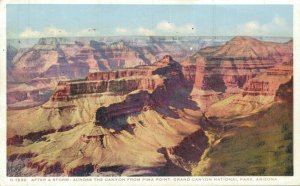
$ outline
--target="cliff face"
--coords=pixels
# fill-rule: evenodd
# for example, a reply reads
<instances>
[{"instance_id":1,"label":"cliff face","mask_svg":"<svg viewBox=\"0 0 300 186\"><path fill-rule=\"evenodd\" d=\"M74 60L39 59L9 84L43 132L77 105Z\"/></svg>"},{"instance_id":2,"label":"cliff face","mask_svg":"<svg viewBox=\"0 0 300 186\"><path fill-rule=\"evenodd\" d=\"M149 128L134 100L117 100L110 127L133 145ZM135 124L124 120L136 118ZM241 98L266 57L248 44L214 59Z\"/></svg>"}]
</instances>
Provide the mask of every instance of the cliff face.
<instances>
[{"instance_id":1,"label":"cliff face","mask_svg":"<svg viewBox=\"0 0 300 186\"><path fill-rule=\"evenodd\" d=\"M237 37L222 46L205 48L180 63L176 62L170 55L166 55L160 60L147 65L139 65L133 68L126 68L109 71L97 71L103 68L99 64L107 65L112 63L103 63L98 60L104 56L116 61L136 54L137 48L129 47L126 42L121 42L108 44L94 41L90 42L90 48L81 43L77 43L75 47L41 40L39 48L43 51L52 51L54 47L63 49L65 56L59 53L58 58L60 71L63 65L78 65L79 72L73 70L72 73L83 73L81 64L87 65L88 73L83 79L71 80L63 80L55 79L58 83L49 101L39 106L27 109L9 111L7 131L8 143L8 159L12 160L24 158L28 159L27 168L33 171L39 170L37 175L77 175L104 174L103 169L118 175L135 175L137 169L156 175L187 175L198 162L209 143L208 137L199 124L199 118L204 115L207 121L214 117L238 117L256 112L263 108L284 97L291 97L289 85L292 74L291 43L268 43L245 37ZM19 86L10 87L8 94L11 102L18 102L17 98L26 99L37 99L49 84L48 74L44 74L45 78L36 78ZM58 69L49 74L60 73ZM76 56L73 60L68 55ZM129 54L122 54L123 50ZM68 73L62 70L61 74ZM41 58L38 53L37 59Z\"/></svg>"},{"instance_id":2,"label":"cliff face","mask_svg":"<svg viewBox=\"0 0 300 186\"><path fill-rule=\"evenodd\" d=\"M172 53L179 60L193 53L188 46L195 46L194 41L177 42L173 42L162 40L153 40L150 42L145 39L138 41L113 41L103 42L91 40L81 42L77 41L66 41L60 38L41 38L33 47L15 50L9 45L7 58L8 62L8 77L9 81L15 84L20 84L24 83L34 87L30 82L43 78L62 80L67 79L80 79L84 78L90 73L97 72L96 75L100 71L104 72L124 68L133 67L139 65L148 65L168 53ZM26 92L22 91L21 93L15 92L8 95L14 99L7 99L10 108L15 108L36 105L40 101L24 95L31 92ZM53 91L56 85L48 87L47 91ZM93 78L92 75L87 78ZM148 74L139 74L142 75L150 75ZM119 78L121 76L115 75Z\"/></svg>"},{"instance_id":3,"label":"cliff face","mask_svg":"<svg viewBox=\"0 0 300 186\"><path fill-rule=\"evenodd\" d=\"M186 137L179 143L175 146L167 148L165 153L168 160L168 164L167 168L171 169L174 165L183 169L188 172L191 172L194 165L195 166L199 162L204 151L208 146L208 139L203 130L199 128L199 130ZM191 153L186 153L186 149L191 149L193 150L189 152Z\"/></svg>"},{"instance_id":4,"label":"cliff face","mask_svg":"<svg viewBox=\"0 0 300 186\"><path fill-rule=\"evenodd\" d=\"M275 101L287 101L289 103L293 103L293 76L287 83L283 84L281 84L276 92Z\"/></svg>"},{"instance_id":5,"label":"cliff face","mask_svg":"<svg viewBox=\"0 0 300 186\"><path fill-rule=\"evenodd\" d=\"M132 47L128 44L123 41L111 43L112 44L106 44L101 42L99 43L95 41L91 41L89 45L94 47L97 53L96 52L96 57L101 65L98 66L103 67L99 69L102 70L109 70L137 66L137 65L150 64L150 60L151 60L155 59L154 55L146 57L144 52L139 51Z\"/></svg>"},{"instance_id":6,"label":"cliff face","mask_svg":"<svg viewBox=\"0 0 300 186\"><path fill-rule=\"evenodd\" d=\"M293 72L292 70L292 66L284 65L276 65L275 67L268 69L261 73L255 76L254 78L250 79L245 83L241 93L231 96L211 106L208 111L208 115L213 116L224 117L228 117L233 115L237 116L241 113L249 113L256 112L262 109L267 105L270 104L276 100L276 95L279 87L288 82L291 81Z\"/></svg>"},{"instance_id":7,"label":"cliff face","mask_svg":"<svg viewBox=\"0 0 300 186\"><path fill-rule=\"evenodd\" d=\"M106 80L111 80L119 78L124 78L132 76L143 76L148 77L146 76L151 76L152 74L151 70L145 69L147 68L143 69L134 68L134 69L119 70L115 71L101 72L89 73L87 77L86 76L86 80L90 81L97 80L103 80L108 81Z\"/></svg>"},{"instance_id":8,"label":"cliff face","mask_svg":"<svg viewBox=\"0 0 300 186\"><path fill-rule=\"evenodd\" d=\"M258 83L251 83L248 81L261 73L266 72L270 75L272 74L280 76L288 75L290 70L288 69L285 70L281 69L278 70L277 66L283 64L290 64L292 60L292 43L279 43L265 42L247 37L235 37L224 45L219 47L210 47L202 49L193 56L188 58L182 62L184 71L183 72L189 82L194 84L194 92L193 96L199 98L200 102L206 102L205 98L209 94L213 103L219 100L215 95L222 95L226 97L247 91L249 87L260 86ZM270 85L275 89L279 87ZM244 86L248 86L248 88L243 89ZM247 82L252 85L246 85Z\"/></svg>"},{"instance_id":9,"label":"cliff face","mask_svg":"<svg viewBox=\"0 0 300 186\"><path fill-rule=\"evenodd\" d=\"M261 59L268 59L272 58L273 59L277 62L281 63L285 61L289 61L291 59L292 55L292 42L282 43L267 42L261 41L257 39L249 37L244 37L238 36L227 42L224 46L213 52L213 58L223 57L229 58L233 57L234 58L248 59L249 58L256 59L254 58Z\"/></svg>"},{"instance_id":10,"label":"cliff face","mask_svg":"<svg viewBox=\"0 0 300 186\"><path fill-rule=\"evenodd\" d=\"M166 56L160 61L156 62L152 65L148 66L141 66L134 69L122 69L117 71L109 72L102 72L92 73L87 76L86 80L74 81L69 81L59 82L58 86L53 95L52 98L53 101L58 101L67 100L76 95L85 94L102 93L107 92L111 92L119 94L126 94L132 91L137 90L147 90L151 92L155 90L159 87L167 87L171 84L175 83L183 84L184 79L183 78L180 65L173 60L171 56Z\"/></svg>"},{"instance_id":11,"label":"cliff face","mask_svg":"<svg viewBox=\"0 0 300 186\"><path fill-rule=\"evenodd\" d=\"M26 157L30 160L27 166L33 170L39 169L41 175L46 175L55 173L69 175L81 175L87 172L101 173L103 169L116 166L127 165L147 170L152 166L156 170L153 174L159 175L159 171L165 170L166 163L165 154L158 152L158 149L171 147L183 140L191 144L197 143L198 137L201 142L206 139L201 132L196 119L184 119L182 109L186 111L197 108L190 105L186 107L180 103L188 103L192 102L188 97L184 77L182 73L180 64L173 60L171 56L165 56L162 60L155 62L151 65L137 67L135 71L130 68L108 73L89 74L85 80L60 82L51 99L40 107L33 108L23 111L12 111L7 122L15 124L9 126L8 132L9 152L10 159L22 157L30 150L35 156ZM184 138L198 130L199 136L195 135L191 139L184 140ZM52 154L51 150L55 146L59 147L57 153ZM38 143L39 148L31 149L33 143ZM47 153L51 153L53 158L47 159ZM64 154L68 154L67 158L59 158ZM60 144L62 139L69 142ZM23 117L33 117L30 121ZM24 126L21 130L17 130L20 125ZM14 117L22 113L21 118ZM124 175L133 174L125 171ZM22 119L23 123L15 122ZM144 77L145 73L151 75ZM184 128L180 126L184 123ZM198 154L204 152L200 150Z\"/></svg>"},{"instance_id":12,"label":"cliff face","mask_svg":"<svg viewBox=\"0 0 300 186\"><path fill-rule=\"evenodd\" d=\"M158 86L163 86L163 79L160 79L157 75L152 77L145 77L147 78L140 77L123 79L119 79L107 81L92 81L84 82L86 81L76 82L59 82L57 87L52 97L52 101L59 101L68 100L72 98L72 97L76 95L97 93L112 92L120 94L125 94L138 89L143 90L147 90L151 91L155 90Z\"/></svg>"},{"instance_id":13,"label":"cliff face","mask_svg":"<svg viewBox=\"0 0 300 186\"><path fill-rule=\"evenodd\" d=\"M269 96L267 95L274 96L280 85L291 79L293 71L292 66L286 65L278 65L274 67L269 69L268 69L263 73L255 78L254 78L250 80L244 85L243 92L242 91L243 96L250 95L256 96L260 95Z\"/></svg>"},{"instance_id":14,"label":"cliff face","mask_svg":"<svg viewBox=\"0 0 300 186\"><path fill-rule=\"evenodd\" d=\"M188 84L193 85L195 83L196 73L196 69L197 69L195 64L185 63L181 63L182 67L182 72Z\"/></svg>"},{"instance_id":15,"label":"cliff face","mask_svg":"<svg viewBox=\"0 0 300 186\"><path fill-rule=\"evenodd\" d=\"M127 115L148 110L155 106L154 101L150 98L150 94L146 91L140 91L136 93L132 93L126 96L125 100L121 102L112 104L107 107L101 107L96 111L95 122L96 125L100 125L104 126L106 125L113 120L119 117L126 117ZM118 125L114 126L109 126L112 128L118 128ZM119 128L120 131L123 128Z\"/></svg>"},{"instance_id":16,"label":"cliff face","mask_svg":"<svg viewBox=\"0 0 300 186\"><path fill-rule=\"evenodd\" d=\"M20 55L16 55L13 60L13 66L11 70L12 76L17 82L29 82L33 79L39 77L58 77L63 75L70 78L75 77L70 70L70 65L67 60L65 55L60 45L58 40L55 38L43 38L38 41L38 43L31 48L24 52ZM84 73L80 76L85 75ZM80 69L74 69L79 70Z\"/></svg>"},{"instance_id":17,"label":"cliff face","mask_svg":"<svg viewBox=\"0 0 300 186\"><path fill-rule=\"evenodd\" d=\"M62 49L60 42L57 38L41 38L33 47L26 49L19 50L12 60L12 64L8 70L8 75L12 82L8 87L8 99L7 99L9 108L14 108L19 109L39 105L47 100L51 94L59 80L78 78L86 76L89 68L87 64L78 62L77 64L70 61ZM26 86L27 88L23 89L21 88Z\"/></svg>"},{"instance_id":18,"label":"cliff face","mask_svg":"<svg viewBox=\"0 0 300 186\"><path fill-rule=\"evenodd\" d=\"M246 37L236 37L229 41L223 46L211 52L198 52L199 56L195 55L197 68L197 76L195 80L195 86L196 88L217 90L222 92L235 93L232 89L235 88L242 88L247 80L253 77L259 73L271 68L278 64L289 62L292 58L292 50L291 45L285 43L283 44L263 42L258 40Z\"/></svg>"},{"instance_id":19,"label":"cliff face","mask_svg":"<svg viewBox=\"0 0 300 186\"><path fill-rule=\"evenodd\" d=\"M28 83L24 83L8 84L7 91L7 99L8 107L11 109L24 109L26 108L35 106L40 105L48 100L51 95L53 94L54 88L60 80L67 79L62 77L60 78L36 78L32 80Z\"/></svg>"}]
</instances>

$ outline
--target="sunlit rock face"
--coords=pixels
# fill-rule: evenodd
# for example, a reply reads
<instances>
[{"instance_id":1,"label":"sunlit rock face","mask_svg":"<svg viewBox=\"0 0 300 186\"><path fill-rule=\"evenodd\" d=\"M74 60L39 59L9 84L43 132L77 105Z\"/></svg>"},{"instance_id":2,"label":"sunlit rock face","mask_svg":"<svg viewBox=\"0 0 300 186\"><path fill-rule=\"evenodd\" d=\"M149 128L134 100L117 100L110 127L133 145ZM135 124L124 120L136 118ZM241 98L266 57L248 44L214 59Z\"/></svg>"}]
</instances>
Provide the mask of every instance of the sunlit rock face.
<instances>
[{"instance_id":1,"label":"sunlit rock face","mask_svg":"<svg viewBox=\"0 0 300 186\"><path fill-rule=\"evenodd\" d=\"M128 38L111 41L105 41L110 38L99 38L99 40L75 38L71 39L65 38L41 38L36 43L29 47L27 44L25 48L16 48L8 44L7 63L7 78L10 83L8 87L9 91L7 102L9 108L13 109L24 108L40 105L49 99L50 96L53 92L58 81L63 80L85 79L89 73L108 72L114 70L125 68L129 68L141 65L148 65L158 60L167 54L172 54L178 61L194 53L190 48L199 48L199 43L190 39L186 40L173 40L176 38L157 38L153 37L149 38L144 38L140 39ZM33 91L14 91L16 87L22 87L27 86L26 90L33 88L35 92L39 91L42 96L23 96L27 94L33 95ZM46 85L45 81L52 81ZM21 45L22 39L17 42ZM204 47L206 42L202 42Z\"/></svg>"},{"instance_id":2,"label":"sunlit rock face","mask_svg":"<svg viewBox=\"0 0 300 186\"><path fill-rule=\"evenodd\" d=\"M80 175L85 172L101 170L98 167L128 166L128 168L139 167L146 170L154 167L156 171L152 174L158 174L165 169L167 163L166 154L156 151L161 148L175 146L188 135L198 131L201 135L201 129L194 118L192 122L187 122L183 128L181 124L182 116L178 111L185 108L195 110L199 109L189 97L190 86L186 86L186 82L181 70L181 65L170 56L166 55L162 59L147 66L139 66L133 69L124 69L111 72L90 73L84 80L63 81L59 82L50 100L39 107L25 110L27 117L35 116L33 120L24 120L22 125L27 126L20 130L16 130L17 125L11 125L8 130L9 145L17 147L12 149L9 156L11 160L22 155L28 150L36 152L27 157L31 159L27 165L28 168L41 170L41 175L55 174L74 175ZM59 146L57 153L52 156L57 158L51 160L47 158L44 150L55 144ZM44 145L35 150L31 149L31 144L38 141L43 136L48 136L57 142L45 138ZM61 146L55 143L60 143L56 135L56 131L60 133L62 138L69 142ZM204 143L199 153L204 151L206 137L199 135L199 142ZM20 113L16 110L9 118L9 123L15 123L15 114ZM126 148L126 153L114 153L115 149ZM61 154L68 153L70 158L60 159ZM18 149L18 145L24 145L27 149ZM136 154L137 149L142 150L143 153ZM33 132L31 127L38 125ZM77 147L86 146L83 150ZM71 135L67 140L67 132ZM27 121L34 124L30 126ZM105 157L110 156L110 160ZM44 165L44 161L49 162Z\"/></svg>"},{"instance_id":3,"label":"sunlit rock face","mask_svg":"<svg viewBox=\"0 0 300 186\"><path fill-rule=\"evenodd\" d=\"M25 109L8 111L7 141L8 145L8 160L13 162L25 159L24 168L18 175L29 174L39 176L48 175L63 176L115 175L119 176L146 175L189 175L195 165L199 162L206 149L210 147L211 136L205 131L205 127L214 127L215 123L209 123L211 118L220 118L241 117L256 112L273 104L275 100L291 99L292 65L292 43L277 43L265 42L247 37L235 37L224 45L205 48L178 63L172 54L165 55L159 60L154 60L140 64L134 62L135 67L126 67L126 62L138 56L126 42L120 42L108 44L91 40L88 47L82 43L63 45L55 40L40 40L38 46L39 50L57 53L57 64L72 65L86 64L87 74L79 79L70 80L70 78L52 80L46 76L56 76L58 72L62 72L60 66L45 73L46 78L36 78L27 83L12 87L8 94L11 102L18 102L17 98L25 99L41 99L42 91L48 90L44 86L56 81L49 100L35 107ZM104 56L117 63L107 63L102 61L104 66L99 65L99 59ZM116 69L108 64L125 67L121 69ZM58 52L60 47L65 55ZM124 62L119 59L129 57ZM37 53L36 60L41 57ZM76 74L84 74L80 70ZM207 125L202 125L204 120ZM34 88L39 85L39 89Z\"/></svg>"},{"instance_id":4,"label":"sunlit rock face","mask_svg":"<svg viewBox=\"0 0 300 186\"><path fill-rule=\"evenodd\" d=\"M173 60L171 56L166 56L161 60L156 62L151 65L145 66L138 66L134 68L128 69L124 69L108 72L99 72L91 73L87 76L85 80L73 81L65 81L59 82L57 87L52 97L53 101L57 100L59 101L70 98L71 96L83 94L88 94L110 92L124 94L131 92L135 90L147 90L152 92L161 87L166 87L171 89L176 87L180 85L184 86L184 77L181 71L181 67L179 63Z\"/></svg>"},{"instance_id":5,"label":"sunlit rock face","mask_svg":"<svg viewBox=\"0 0 300 186\"><path fill-rule=\"evenodd\" d=\"M248 37L235 37L222 46L204 48L191 57L184 60L182 64L183 68L183 73L188 81L194 83L194 88L195 89L193 96L205 100L201 102L205 102L209 99L213 102L220 100L221 97L226 97L244 92L243 88L249 80L264 72L271 74L278 75L283 70L283 73L291 73L291 69L281 70L280 69L280 65L290 66L292 58L292 42L283 43L265 42ZM208 98L210 95L212 99ZM282 67L285 68L291 68L289 67Z\"/></svg>"}]
</instances>

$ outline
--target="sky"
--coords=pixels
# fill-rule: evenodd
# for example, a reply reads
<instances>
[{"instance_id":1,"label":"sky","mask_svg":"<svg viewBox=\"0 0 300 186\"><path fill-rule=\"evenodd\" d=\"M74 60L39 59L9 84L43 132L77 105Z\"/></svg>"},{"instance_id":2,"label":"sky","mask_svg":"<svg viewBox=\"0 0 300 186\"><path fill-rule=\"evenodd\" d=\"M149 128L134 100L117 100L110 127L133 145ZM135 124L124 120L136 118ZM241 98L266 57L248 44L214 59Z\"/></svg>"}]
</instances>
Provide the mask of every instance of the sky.
<instances>
[{"instance_id":1,"label":"sky","mask_svg":"<svg viewBox=\"0 0 300 186\"><path fill-rule=\"evenodd\" d=\"M24 5L16 4L9 4L7 7L7 38L28 38L51 37L83 37L106 36L229 36L244 35L250 36L293 37L293 9L292 5L109 5L105 4L91 5L70 5L54 4L50 5L28 4Z\"/></svg>"}]
</instances>

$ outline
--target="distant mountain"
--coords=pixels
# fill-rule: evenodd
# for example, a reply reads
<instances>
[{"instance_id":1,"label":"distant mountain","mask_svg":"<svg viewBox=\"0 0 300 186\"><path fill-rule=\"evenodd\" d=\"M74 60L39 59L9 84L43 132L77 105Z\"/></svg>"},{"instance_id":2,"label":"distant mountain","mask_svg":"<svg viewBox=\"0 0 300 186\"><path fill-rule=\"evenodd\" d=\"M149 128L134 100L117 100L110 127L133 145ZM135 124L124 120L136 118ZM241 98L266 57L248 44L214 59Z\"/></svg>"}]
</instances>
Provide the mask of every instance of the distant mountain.
<instances>
[{"instance_id":1,"label":"distant mountain","mask_svg":"<svg viewBox=\"0 0 300 186\"><path fill-rule=\"evenodd\" d=\"M184 69L183 73L187 76L191 84L194 84L197 89L202 91L194 91L194 97L203 97L206 107L207 105L207 97L211 96L211 101L214 102L236 93L240 93L248 80L269 69L285 64L290 65L292 64L293 56L292 42L280 43L262 41L251 37L235 37L223 45L214 47L208 47L201 49L191 57L189 57L182 62Z\"/></svg>"},{"instance_id":2,"label":"distant mountain","mask_svg":"<svg viewBox=\"0 0 300 186\"><path fill-rule=\"evenodd\" d=\"M261 41L250 37L244 37L238 36L229 41L222 47L213 53L213 57L231 57L238 58L236 57L251 58L257 58L261 57L262 58L264 57L275 56L275 57L283 55L287 55L286 52L292 53L291 52L290 48L291 46L287 44L283 44L279 45L278 43Z\"/></svg>"},{"instance_id":3,"label":"distant mountain","mask_svg":"<svg viewBox=\"0 0 300 186\"><path fill-rule=\"evenodd\" d=\"M215 45L224 42L224 40L219 40L213 41L206 39L205 41L198 38L182 37L184 38L168 37L122 37L82 38L59 38L52 37L48 38L19 40L8 40L7 67L7 77L9 82L15 85L9 85L8 88L14 87L25 83L30 86L37 86L35 90L41 90L40 87L45 88L45 83L50 82L48 86L48 91L53 91L55 82L64 79L78 79L86 77L88 73L102 71L106 71L137 66L138 65L148 65L167 54L172 54L176 60L181 60L192 54L200 48L209 45ZM29 96L21 96L27 92L13 92L9 91L12 98L7 101L11 104L24 99L29 99ZM49 93L42 97L46 99ZM21 98L16 99L17 95Z\"/></svg>"},{"instance_id":4,"label":"distant mountain","mask_svg":"<svg viewBox=\"0 0 300 186\"><path fill-rule=\"evenodd\" d=\"M8 81L14 84L14 86L8 86L9 89L23 83L39 87L45 87L45 82L52 82L47 86L49 91L53 91L55 83L61 79L78 79L85 78L87 74L93 72L114 70L116 69L133 67L139 65L148 65L168 54L172 54L173 58L183 64L196 64L198 57L205 57L207 69L217 65L216 60L219 60L224 68L217 68L220 73L225 73L228 67L223 66L232 63L239 71L233 73L242 75L237 78L236 76L226 76L227 80L218 79L221 84L213 85L216 80L212 81L209 80L210 71L205 70L203 74L209 73L204 76L204 83L196 82L198 86L202 85L208 89L216 87L221 87L227 87L227 92L235 92L239 90L246 80L262 69L274 66L274 63L283 60L287 63L291 63L291 53L292 41L284 43L265 42L254 38L246 37L236 37L229 41L227 37L215 38L183 37L134 37L114 38L53 38L40 38L32 47L26 48L20 48L14 47L14 42L10 41L11 45L8 45L7 59L8 67L7 75ZM191 69L183 70L191 83L195 83L196 65ZM263 60L260 58L264 58L263 65L253 61L252 59ZM247 64L253 71L245 69L242 64ZM10 95L19 95L21 92L15 93L11 92ZM21 39L17 44L24 44ZM24 40L29 43L35 40ZM236 59L232 62L223 62L234 59ZM50 94L46 93L45 100ZM228 84L236 88L229 88ZM223 86L223 80L227 85ZM11 100L21 100L19 99L8 99ZM24 99L28 97L20 96Z\"/></svg>"}]
</instances>

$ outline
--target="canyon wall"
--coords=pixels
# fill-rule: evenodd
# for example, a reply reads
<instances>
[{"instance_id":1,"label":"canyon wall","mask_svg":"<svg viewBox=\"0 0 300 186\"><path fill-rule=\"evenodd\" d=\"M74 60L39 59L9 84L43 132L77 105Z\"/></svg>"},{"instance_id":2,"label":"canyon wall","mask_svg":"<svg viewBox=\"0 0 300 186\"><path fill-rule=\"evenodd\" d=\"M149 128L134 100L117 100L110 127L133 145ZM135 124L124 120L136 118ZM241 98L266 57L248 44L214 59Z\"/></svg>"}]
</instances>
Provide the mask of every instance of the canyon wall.
<instances>
[{"instance_id":1,"label":"canyon wall","mask_svg":"<svg viewBox=\"0 0 300 186\"><path fill-rule=\"evenodd\" d=\"M194 85L194 89L192 93L192 97L197 98L203 107L207 107L211 104L227 97L241 93L246 94L250 94L249 89L259 89L258 86L270 87L272 93L277 89L279 85L273 85L266 83L260 84L253 79L258 75L265 72L269 75L273 75L277 77L285 77L291 75L291 64L293 54L292 53L292 42L283 43L265 42L249 37L235 37L222 46L214 47L210 47L202 49L191 57L187 58L182 62L183 72L188 82Z\"/></svg>"},{"instance_id":2,"label":"canyon wall","mask_svg":"<svg viewBox=\"0 0 300 186\"><path fill-rule=\"evenodd\" d=\"M57 87L52 97L52 101L59 101L66 100L70 98L75 95L96 93L111 92L118 94L126 94L132 91L137 90L147 90L151 92L162 86L169 86L170 83L174 86L175 81L182 84L183 78L180 65L173 60L171 56L165 56L162 60L156 62L152 65L146 66L140 66L135 69L123 69L111 72L102 72L92 73L87 76L85 80L65 81L59 82ZM168 81L164 80L168 79Z\"/></svg>"},{"instance_id":3,"label":"canyon wall","mask_svg":"<svg viewBox=\"0 0 300 186\"><path fill-rule=\"evenodd\" d=\"M32 47L18 48L8 45L8 53L7 57L8 65L8 73L7 77L10 83L15 85L24 83L30 86L34 86L38 90L40 85L32 84L32 81L37 81L40 79L57 79L57 81L68 79L70 80L86 78L93 80L92 73L98 74L99 70L103 72L123 68L128 68L140 65L148 65L167 54L170 53L180 60L195 52L195 49L199 48L201 43L205 46L210 43L203 42L198 42L191 40L184 40L172 41L177 38L169 38L172 40L167 40L162 37L158 39L151 37L151 41L147 38L120 40L109 38L100 38L99 41L79 38L74 40L59 38L41 38ZM23 92L12 92L11 90L7 100L9 108L13 109L29 107L40 104L49 98L49 94L44 94L45 98L42 102L35 97L24 96L26 93L31 94L31 92L21 91ZM56 85L50 84L47 88L46 92L52 92ZM141 72L141 75L149 75ZM196 48L191 51L190 47ZM8 86L9 90L12 86ZM20 39L18 44L21 44ZM117 79L120 76L116 75Z\"/></svg>"},{"instance_id":4,"label":"canyon wall","mask_svg":"<svg viewBox=\"0 0 300 186\"><path fill-rule=\"evenodd\" d=\"M152 175L162 175L165 170L165 175L188 175L192 169L200 160L203 153L210 143L210 136L206 134L199 124L199 117L204 116L208 120L214 117L227 118L238 117L257 112L285 96L291 99L290 86L293 72L291 42L285 43L269 43L246 37L236 37L222 46L205 48L179 63L174 60L170 55L166 55L160 60L128 68L106 71L100 71L98 51L103 55L115 60L117 65L126 65L120 58L136 55L132 50L141 50L132 47L128 47L126 42L112 43L108 46L104 43L93 41L87 47L84 43L69 44L63 46L53 41L41 40L35 48L45 52L59 48L64 51L65 55L58 50L56 54L59 68L70 62L70 65L80 65L85 61L89 73L80 79L70 80L67 76L65 80L56 79L58 83L50 99L41 105L27 109L8 111L8 125L7 129L8 147L8 160L13 161L25 158L27 162L25 166L27 171L37 171L36 176L47 175L85 176L93 174L102 175L103 170L108 170L115 175L138 175L137 170L150 171ZM36 78L19 86L10 87L12 91L8 92L11 102L18 97L25 99L41 94L43 85L47 85L49 74L44 73L45 77ZM128 52L128 56L122 56L121 50ZM59 70L53 70L50 74L60 74ZM18 95L13 95L20 90L25 90ZM36 53L36 58L40 59L40 53ZM76 59L69 58L68 55L76 56ZM84 72L71 71L79 74Z\"/></svg>"}]
</instances>

